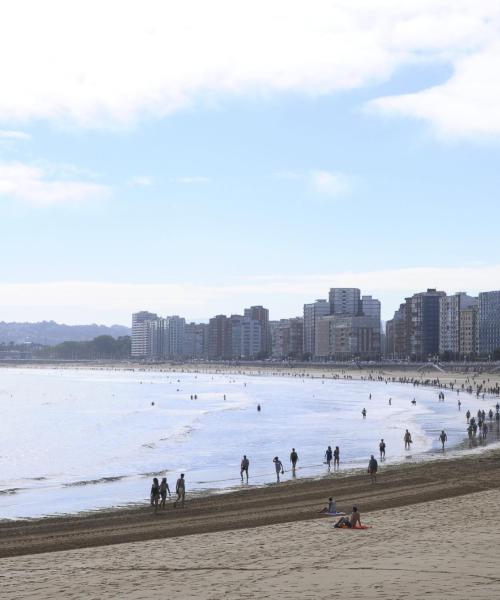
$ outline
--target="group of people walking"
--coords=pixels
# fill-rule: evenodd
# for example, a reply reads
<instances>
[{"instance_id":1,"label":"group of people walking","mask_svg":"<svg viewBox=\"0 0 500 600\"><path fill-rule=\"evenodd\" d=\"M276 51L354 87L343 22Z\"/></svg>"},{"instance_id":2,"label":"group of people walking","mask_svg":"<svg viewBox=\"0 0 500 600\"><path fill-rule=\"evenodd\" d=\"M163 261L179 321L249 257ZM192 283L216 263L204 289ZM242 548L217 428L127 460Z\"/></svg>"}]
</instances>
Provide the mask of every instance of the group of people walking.
<instances>
[{"instance_id":1,"label":"group of people walking","mask_svg":"<svg viewBox=\"0 0 500 600\"><path fill-rule=\"evenodd\" d=\"M170 499L172 495L166 477L162 478L161 482L155 477L152 484L150 495L151 506L153 506L155 514L159 509L165 509L166 505L167 493ZM173 505L175 509L179 504L184 508L186 491L185 484L185 477L182 472L176 483L176 493L177 497Z\"/></svg>"}]
</instances>

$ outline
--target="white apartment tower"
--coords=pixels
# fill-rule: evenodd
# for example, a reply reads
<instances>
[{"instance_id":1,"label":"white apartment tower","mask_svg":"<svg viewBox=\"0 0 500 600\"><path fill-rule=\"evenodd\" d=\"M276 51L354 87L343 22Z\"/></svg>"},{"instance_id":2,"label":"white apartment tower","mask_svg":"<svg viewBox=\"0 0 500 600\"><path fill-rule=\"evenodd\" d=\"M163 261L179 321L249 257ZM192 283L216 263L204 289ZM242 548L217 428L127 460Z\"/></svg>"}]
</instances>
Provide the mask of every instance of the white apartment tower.
<instances>
[{"instance_id":1,"label":"white apartment tower","mask_svg":"<svg viewBox=\"0 0 500 600\"><path fill-rule=\"evenodd\" d=\"M330 303L324 299L319 299L312 303L306 304L304 306L304 311L303 350L304 354L314 355L315 351L315 334L317 321L322 317L330 314Z\"/></svg>"}]
</instances>

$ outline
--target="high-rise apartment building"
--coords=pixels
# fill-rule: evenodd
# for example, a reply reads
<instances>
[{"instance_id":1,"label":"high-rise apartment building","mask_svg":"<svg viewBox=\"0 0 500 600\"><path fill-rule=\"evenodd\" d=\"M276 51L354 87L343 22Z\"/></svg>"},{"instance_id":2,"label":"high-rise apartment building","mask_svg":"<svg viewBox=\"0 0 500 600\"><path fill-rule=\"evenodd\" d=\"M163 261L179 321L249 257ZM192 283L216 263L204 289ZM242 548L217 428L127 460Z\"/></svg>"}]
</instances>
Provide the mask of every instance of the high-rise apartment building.
<instances>
[{"instance_id":1,"label":"high-rise apartment building","mask_svg":"<svg viewBox=\"0 0 500 600\"><path fill-rule=\"evenodd\" d=\"M479 340L478 331L478 316L479 308L478 303L475 304L463 309L460 312L459 354L461 359L474 359L478 354L478 344Z\"/></svg>"},{"instance_id":2,"label":"high-rise apartment building","mask_svg":"<svg viewBox=\"0 0 500 600\"><path fill-rule=\"evenodd\" d=\"M393 319L387 321L386 326L386 356L393 359L403 359L407 358L406 329L406 305L404 302L395 313Z\"/></svg>"},{"instance_id":3,"label":"high-rise apartment building","mask_svg":"<svg viewBox=\"0 0 500 600\"><path fill-rule=\"evenodd\" d=\"M485 357L500 349L500 291L491 291L479 293L478 333L479 331L479 354Z\"/></svg>"},{"instance_id":4,"label":"high-rise apartment building","mask_svg":"<svg viewBox=\"0 0 500 600\"><path fill-rule=\"evenodd\" d=\"M261 345L259 353L258 352L260 358L264 358L270 355L271 351L271 333L269 323L269 310L259 305L257 306L252 306L249 308L244 309L244 316L260 322L261 326Z\"/></svg>"},{"instance_id":5,"label":"high-rise apartment building","mask_svg":"<svg viewBox=\"0 0 500 600\"><path fill-rule=\"evenodd\" d=\"M446 295L445 292L439 291L435 289L428 289L426 292L418 293L409 298L406 298L406 308L405 312L406 324L406 354L413 360L421 361L437 355L439 351L440 298Z\"/></svg>"},{"instance_id":6,"label":"high-rise apartment building","mask_svg":"<svg viewBox=\"0 0 500 600\"><path fill-rule=\"evenodd\" d=\"M453 295L444 296L439 299L439 354L447 353L458 357L460 353L460 337L461 311L478 304L477 298L470 297L464 292L459 292Z\"/></svg>"},{"instance_id":7,"label":"high-rise apartment building","mask_svg":"<svg viewBox=\"0 0 500 600\"><path fill-rule=\"evenodd\" d=\"M362 309L360 295L360 289L356 288L331 288L329 294L330 314L335 315L341 315L358 316L362 314Z\"/></svg>"},{"instance_id":8,"label":"high-rise apartment building","mask_svg":"<svg viewBox=\"0 0 500 600\"><path fill-rule=\"evenodd\" d=\"M202 323L187 323L184 328L184 342L183 355L189 359L204 359L208 358L208 324Z\"/></svg>"},{"instance_id":9,"label":"high-rise apartment building","mask_svg":"<svg viewBox=\"0 0 500 600\"><path fill-rule=\"evenodd\" d=\"M322 317L330 314L330 304L327 300L319 299L312 303L306 304L304 305L303 332L303 354L312 357L315 353L315 346L316 324L317 320Z\"/></svg>"},{"instance_id":10,"label":"high-rise apartment building","mask_svg":"<svg viewBox=\"0 0 500 600\"><path fill-rule=\"evenodd\" d=\"M279 359L290 358L296 359L301 358L303 351L303 319L299 317L288 319L282 319L277 322L273 322L272 333L272 356Z\"/></svg>"},{"instance_id":11,"label":"high-rise apartment building","mask_svg":"<svg viewBox=\"0 0 500 600\"><path fill-rule=\"evenodd\" d=\"M132 325L131 348L131 356L137 358L151 356L151 350L150 323L158 318L157 314L146 311L140 311L132 315Z\"/></svg>"},{"instance_id":12,"label":"high-rise apartment building","mask_svg":"<svg viewBox=\"0 0 500 600\"><path fill-rule=\"evenodd\" d=\"M377 317L371 316L330 315L320 318L317 322L315 355L319 358L328 358L336 360L350 360L354 359L365 360L374 360L379 359L381 350L380 341L381 336L380 327L380 321Z\"/></svg>"},{"instance_id":13,"label":"high-rise apartment building","mask_svg":"<svg viewBox=\"0 0 500 600\"><path fill-rule=\"evenodd\" d=\"M232 357L232 336L230 319L225 315L218 315L210 319L208 333L208 357L212 360L230 360Z\"/></svg>"}]
</instances>

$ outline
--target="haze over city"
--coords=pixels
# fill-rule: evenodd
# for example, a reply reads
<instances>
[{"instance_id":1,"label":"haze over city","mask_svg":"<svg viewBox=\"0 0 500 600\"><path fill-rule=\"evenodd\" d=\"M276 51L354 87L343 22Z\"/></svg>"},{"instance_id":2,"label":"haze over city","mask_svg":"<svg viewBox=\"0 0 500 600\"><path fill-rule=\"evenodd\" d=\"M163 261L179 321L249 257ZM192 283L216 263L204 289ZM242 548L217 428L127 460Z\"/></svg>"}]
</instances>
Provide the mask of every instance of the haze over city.
<instances>
[{"instance_id":1,"label":"haze over city","mask_svg":"<svg viewBox=\"0 0 500 600\"><path fill-rule=\"evenodd\" d=\"M303 304L322 297L330 287L359 287L381 300L383 319L389 319L404 297L431 287L449 292L499 289L500 259L498 250L500 93L497 81L500 13L497 3L441 0L398 3L381 1L335 3L271 2L143 2L139 12L128 2L17 2L1 8L0 43L2 90L0 97L0 249L4 258L0 288L1 320L118 323L129 325L131 312L144 309L202 320L258 303L267 306L273 319L301 315Z\"/></svg>"}]
</instances>

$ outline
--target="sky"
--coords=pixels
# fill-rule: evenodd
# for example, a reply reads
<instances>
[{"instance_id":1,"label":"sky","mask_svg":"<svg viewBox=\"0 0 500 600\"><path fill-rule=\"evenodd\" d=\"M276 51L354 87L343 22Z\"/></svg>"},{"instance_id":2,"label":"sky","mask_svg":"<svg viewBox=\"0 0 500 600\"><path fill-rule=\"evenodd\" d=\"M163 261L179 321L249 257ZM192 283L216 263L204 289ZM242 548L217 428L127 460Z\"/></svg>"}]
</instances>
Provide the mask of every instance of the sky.
<instances>
[{"instance_id":1,"label":"sky","mask_svg":"<svg viewBox=\"0 0 500 600\"><path fill-rule=\"evenodd\" d=\"M218 313L241 313L244 307L263 303L273 319L301 315L303 303L328 296L329 287L358 287L381 300L383 319L390 318L404 297L432 286L453 293L500 289L500 3L487 0L330 0L271 0L95 1L18 1L0 6L0 320L130 324L132 311L146 310L203 321Z\"/></svg>"}]
</instances>

